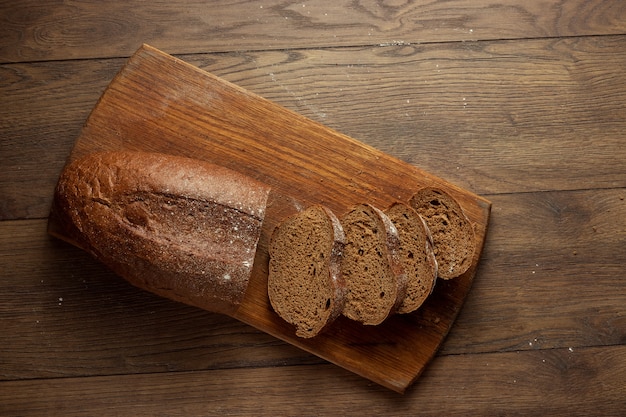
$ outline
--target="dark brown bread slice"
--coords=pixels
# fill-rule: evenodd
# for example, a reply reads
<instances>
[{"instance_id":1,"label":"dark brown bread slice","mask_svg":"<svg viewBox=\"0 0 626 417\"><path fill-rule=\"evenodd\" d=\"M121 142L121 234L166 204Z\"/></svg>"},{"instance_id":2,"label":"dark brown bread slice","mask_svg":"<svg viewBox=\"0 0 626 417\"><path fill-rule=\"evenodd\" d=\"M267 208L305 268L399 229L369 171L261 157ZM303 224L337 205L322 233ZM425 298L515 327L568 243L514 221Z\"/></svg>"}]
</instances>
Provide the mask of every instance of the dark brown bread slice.
<instances>
[{"instance_id":1,"label":"dark brown bread slice","mask_svg":"<svg viewBox=\"0 0 626 417\"><path fill-rule=\"evenodd\" d=\"M406 293L407 279L399 253L400 244L397 230L389 218L380 210L368 204L362 204L353 208L340 219L346 235L346 244L342 261L342 269L348 289L344 316L367 325L379 325L391 314L396 312Z\"/></svg>"},{"instance_id":2,"label":"dark brown bread slice","mask_svg":"<svg viewBox=\"0 0 626 417\"><path fill-rule=\"evenodd\" d=\"M394 224L398 232L400 240L400 252L407 275L408 283L406 295L398 309L398 313L410 313L420 307L432 292L437 278L437 263L434 255L432 237L424 219L414 210L406 204L397 202L384 211Z\"/></svg>"},{"instance_id":3,"label":"dark brown bread slice","mask_svg":"<svg viewBox=\"0 0 626 417\"><path fill-rule=\"evenodd\" d=\"M118 274L137 286L165 297L210 310L227 314L233 312L243 299L253 264L269 191L268 186L228 169L198 160L153 153L137 152L108 152L91 154L76 160L64 168L57 184L52 214L59 218L66 235L77 245L88 251Z\"/></svg>"},{"instance_id":4,"label":"dark brown bread slice","mask_svg":"<svg viewBox=\"0 0 626 417\"><path fill-rule=\"evenodd\" d=\"M443 279L452 279L466 272L471 265L475 248L475 234L472 224L457 201L446 192L440 189L427 187L420 190L411 198L410 205L424 218L433 237L435 255L438 263L438 276Z\"/></svg>"},{"instance_id":5,"label":"dark brown bread slice","mask_svg":"<svg viewBox=\"0 0 626 417\"><path fill-rule=\"evenodd\" d=\"M295 325L297 336L307 338L314 337L322 331L340 315L344 307L346 287L340 271L340 258L343 250L345 237L338 219L329 209L320 205L315 205L286 219L273 231L269 250L270 256L268 282L268 295L273 309L288 323Z\"/></svg>"}]
</instances>

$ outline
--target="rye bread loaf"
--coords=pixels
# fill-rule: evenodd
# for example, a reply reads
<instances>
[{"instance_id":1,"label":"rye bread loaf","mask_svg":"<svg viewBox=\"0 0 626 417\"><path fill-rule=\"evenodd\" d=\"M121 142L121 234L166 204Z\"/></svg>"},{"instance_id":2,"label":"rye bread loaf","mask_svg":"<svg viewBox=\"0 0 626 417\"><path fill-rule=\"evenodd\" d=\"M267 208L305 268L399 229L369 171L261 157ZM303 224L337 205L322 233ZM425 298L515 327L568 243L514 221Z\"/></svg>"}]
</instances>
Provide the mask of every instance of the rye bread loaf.
<instances>
[{"instance_id":1,"label":"rye bread loaf","mask_svg":"<svg viewBox=\"0 0 626 417\"><path fill-rule=\"evenodd\" d=\"M437 278L437 263L434 255L432 237L424 219L414 210L406 204L397 202L384 211L396 227L398 231L400 242L400 253L407 275L407 290L406 295L398 309L398 313L410 313L420 307L432 292Z\"/></svg>"},{"instance_id":2,"label":"rye bread loaf","mask_svg":"<svg viewBox=\"0 0 626 417\"><path fill-rule=\"evenodd\" d=\"M96 153L77 159L66 166L60 176L55 193L53 211L65 229L65 235L134 285L165 297L210 310L228 314L234 311L243 299L253 265L270 187L250 178L225 168L197 160L161 154L129 151Z\"/></svg>"},{"instance_id":3,"label":"rye bread loaf","mask_svg":"<svg viewBox=\"0 0 626 417\"><path fill-rule=\"evenodd\" d=\"M345 239L343 230L336 216L327 208L320 205L315 205L285 219L274 231L270 241L269 252L270 256L268 278L268 293L271 305L278 315L295 327L297 336L307 338L314 337L322 331L342 313L345 302L345 283L340 272L340 261Z\"/></svg>"},{"instance_id":4,"label":"rye bread loaf","mask_svg":"<svg viewBox=\"0 0 626 417\"><path fill-rule=\"evenodd\" d=\"M397 230L389 218L380 210L368 204L360 204L349 211L340 219L346 235L346 243L342 259L342 272L348 288L346 303L343 313L346 317L367 325L379 325L391 314L396 312L406 293L407 277L400 259L400 244Z\"/></svg>"},{"instance_id":5,"label":"rye bread loaf","mask_svg":"<svg viewBox=\"0 0 626 417\"><path fill-rule=\"evenodd\" d=\"M466 272L471 265L475 248L475 233L472 225L462 208L454 198L443 190L431 187L426 187L417 191L410 201L410 205L424 218L432 235L435 255L438 263L438 276L443 279L452 279Z\"/></svg>"}]
</instances>

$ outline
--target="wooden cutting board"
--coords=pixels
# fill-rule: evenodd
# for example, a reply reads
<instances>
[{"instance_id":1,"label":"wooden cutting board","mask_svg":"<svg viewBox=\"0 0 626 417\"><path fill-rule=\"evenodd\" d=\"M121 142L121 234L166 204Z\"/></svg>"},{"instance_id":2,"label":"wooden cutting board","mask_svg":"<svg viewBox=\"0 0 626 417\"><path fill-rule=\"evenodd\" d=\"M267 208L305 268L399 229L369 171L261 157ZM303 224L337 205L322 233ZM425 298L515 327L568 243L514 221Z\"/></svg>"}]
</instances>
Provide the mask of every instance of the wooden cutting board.
<instances>
[{"instance_id":1,"label":"wooden cutting board","mask_svg":"<svg viewBox=\"0 0 626 417\"><path fill-rule=\"evenodd\" d=\"M273 103L145 44L131 58L110 84L91 113L70 156L70 160L91 152L105 150L144 150L197 158L234 169L271 185L273 189L265 220L251 279L244 301L233 317L395 391L402 392L417 378L434 355L449 331L470 289L485 238L491 205L487 200ZM272 231L285 216L314 203L324 203L340 216L353 205L367 201L383 209L395 201L407 201L416 190L429 184L445 189L457 199L476 227L477 248L471 270L452 281L438 281L434 293L418 311L407 315L397 315L378 326L363 326L344 318L338 319L327 332L312 339L302 339L294 336L294 330L273 312L267 296L267 244ZM52 212L49 224L51 233L65 240Z\"/></svg>"}]
</instances>

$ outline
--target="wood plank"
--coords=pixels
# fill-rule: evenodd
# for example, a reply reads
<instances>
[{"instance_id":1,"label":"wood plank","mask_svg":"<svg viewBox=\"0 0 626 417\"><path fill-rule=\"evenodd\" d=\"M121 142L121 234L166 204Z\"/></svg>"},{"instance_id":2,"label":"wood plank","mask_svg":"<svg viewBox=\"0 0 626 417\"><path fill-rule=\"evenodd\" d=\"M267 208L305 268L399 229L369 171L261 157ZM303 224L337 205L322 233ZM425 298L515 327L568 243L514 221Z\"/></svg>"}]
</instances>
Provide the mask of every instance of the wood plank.
<instances>
[{"instance_id":1,"label":"wood plank","mask_svg":"<svg viewBox=\"0 0 626 417\"><path fill-rule=\"evenodd\" d=\"M623 143L626 130L626 80L620 75L626 66L626 37L527 41L523 42L488 42L367 49L306 51L301 55L281 55L266 65L269 78L284 90L283 97L274 98L289 107L399 158L480 194L528 191L623 186L625 171L621 162L625 159ZM253 91L267 97L275 87L259 81ZM308 62L319 64L319 73L301 65ZM303 84L315 86L314 91L300 91Z\"/></svg>"},{"instance_id":2,"label":"wood plank","mask_svg":"<svg viewBox=\"0 0 626 417\"><path fill-rule=\"evenodd\" d=\"M45 220L0 221L0 257L3 267L0 273L0 347L0 379L20 379L184 371L240 367L252 367L321 362L320 360L236 320L168 300L137 289L112 273L84 252L47 235Z\"/></svg>"},{"instance_id":3,"label":"wood plank","mask_svg":"<svg viewBox=\"0 0 626 417\"><path fill-rule=\"evenodd\" d=\"M150 416L227 415L344 415L348 416L369 415L404 416L417 414L427 416L505 415L510 416L543 415L557 416L620 415L626 407L626 346L577 349L552 349L536 351L445 356L437 358L418 384L404 398L371 384L336 367L317 365L195 372L165 373L86 378L66 378L45 380L0 382L0 411L7 415L51 416L114 415Z\"/></svg>"},{"instance_id":4,"label":"wood plank","mask_svg":"<svg viewBox=\"0 0 626 417\"><path fill-rule=\"evenodd\" d=\"M122 61L93 61L6 65L0 66L0 140L0 165L2 169L0 176L0 219L31 218L47 216L51 202L51 193L70 149L91 109L104 89L122 65Z\"/></svg>"},{"instance_id":5,"label":"wood plank","mask_svg":"<svg viewBox=\"0 0 626 417\"><path fill-rule=\"evenodd\" d=\"M0 415L471 415L619 416L626 408L626 341L624 267L625 132L626 4L620 0L468 0L265 2L149 2L24 2L0 3L0 296ZM491 230L472 291L442 349L414 387L402 397L237 321L155 297L134 288L73 247L45 237L45 222L56 177L90 110L127 57L144 41L387 153L494 201Z\"/></svg>"},{"instance_id":6,"label":"wood plank","mask_svg":"<svg viewBox=\"0 0 626 417\"><path fill-rule=\"evenodd\" d=\"M444 353L462 353L562 347L624 344L626 340L626 318L623 307L626 303L626 283L623 278L626 261L626 189L561 192L550 192L494 196L490 231L477 279L465 306L444 349Z\"/></svg>"},{"instance_id":7,"label":"wood plank","mask_svg":"<svg viewBox=\"0 0 626 417\"><path fill-rule=\"evenodd\" d=\"M254 92L434 174L480 194L560 189L624 187L626 183L624 135L626 131L626 81L620 75L626 66L626 36L599 38L521 41L340 49L182 56L185 60ZM91 107L125 61L105 60L0 65L1 78L8 81L0 85L0 164L4 167L0 175L0 219L46 217L54 181Z\"/></svg>"},{"instance_id":8,"label":"wood plank","mask_svg":"<svg viewBox=\"0 0 626 417\"><path fill-rule=\"evenodd\" d=\"M0 62L13 62L130 56L142 43L148 43L171 54L330 47L362 45L379 45L502 39L520 39L593 35L622 34L626 32L626 8L621 0L572 0L565 2L554 0L528 0L522 3L514 0L446 0L407 2L354 2L349 0L304 2L284 2L273 0L259 2L212 1L210 7L203 1L186 2L183 8L178 3L133 1L96 3L84 2L45 2L30 0L17 2L3 2L0 6Z\"/></svg>"},{"instance_id":9,"label":"wood plank","mask_svg":"<svg viewBox=\"0 0 626 417\"><path fill-rule=\"evenodd\" d=\"M316 358L232 319L175 303L138 290L109 272L81 251L45 235L45 220L0 222L0 323L4 331L0 333L0 379L46 378L204 370L318 363ZM626 262L623 246L626 234L626 188L611 190L523 193L491 197L494 204L490 230L480 267L471 292L440 352L443 355L610 345L626 344L626 318L622 306L626 305L626 285L623 279L623 266Z\"/></svg>"},{"instance_id":10,"label":"wood plank","mask_svg":"<svg viewBox=\"0 0 626 417\"><path fill-rule=\"evenodd\" d=\"M123 150L157 152L199 159L232 169L271 186L270 199L264 212L262 229L250 278L241 304L228 313L235 318L391 389L402 392L416 379L433 356L447 334L470 288L481 252L488 223L490 204L487 200L273 103L149 46L145 45L137 51L107 88L89 117L72 151L71 160L93 152ZM441 282L415 315L394 315L378 326L366 326L340 316L324 333L309 339L297 337L293 328L278 316L270 305L267 289L269 239L275 229L286 217L314 204L323 204L340 217L355 205L366 202L385 209L397 201L408 202L417 190L426 186L441 188L457 200L471 222L475 232L475 250L469 269L457 278ZM53 210L49 222L49 233L71 243L76 241L61 214ZM187 300L193 305L213 311L213 303ZM434 322L426 316L437 316Z\"/></svg>"}]
</instances>

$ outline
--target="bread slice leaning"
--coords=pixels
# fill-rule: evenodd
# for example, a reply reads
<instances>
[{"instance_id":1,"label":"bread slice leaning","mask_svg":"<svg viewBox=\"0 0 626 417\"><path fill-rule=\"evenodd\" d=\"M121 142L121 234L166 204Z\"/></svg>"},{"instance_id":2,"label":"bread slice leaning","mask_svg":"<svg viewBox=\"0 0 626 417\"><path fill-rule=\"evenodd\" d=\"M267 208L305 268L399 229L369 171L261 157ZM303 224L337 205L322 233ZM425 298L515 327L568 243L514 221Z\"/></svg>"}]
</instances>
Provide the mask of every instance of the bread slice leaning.
<instances>
[{"instance_id":1,"label":"bread slice leaning","mask_svg":"<svg viewBox=\"0 0 626 417\"><path fill-rule=\"evenodd\" d=\"M407 291L406 295L398 309L398 313L409 313L419 308L433 291L437 276L437 264L434 253L432 237L424 219L413 209L406 204L397 202L384 211L394 224L399 233L401 258L404 263L408 281Z\"/></svg>"},{"instance_id":2,"label":"bread slice leaning","mask_svg":"<svg viewBox=\"0 0 626 417\"><path fill-rule=\"evenodd\" d=\"M389 218L380 210L368 204L360 204L340 218L346 235L346 243L342 260L342 270L348 289L346 303L343 314L349 318L367 325L379 325L391 314L396 312L406 293L407 279L399 254L400 244L397 230Z\"/></svg>"},{"instance_id":3,"label":"bread slice leaning","mask_svg":"<svg viewBox=\"0 0 626 417\"><path fill-rule=\"evenodd\" d=\"M417 191L410 201L410 205L424 218L432 235L435 255L438 263L438 276L443 279L452 279L466 272L471 265L475 248L475 234L472 224L457 201L445 191L430 186Z\"/></svg>"},{"instance_id":4,"label":"bread slice leaning","mask_svg":"<svg viewBox=\"0 0 626 417\"><path fill-rule=\"evenodd\" d=\"M340 259L344 246L345 239L343 230L336 216L327 207L315 205L286 219L276 228L271 237L269 251L270 257L268 279L268 293L271 305L279 316L296 327L296 335L305 338L313 337L320 333L340 315L344 307L346 288L340 269Z\"/></svg>"}]
</instances>

